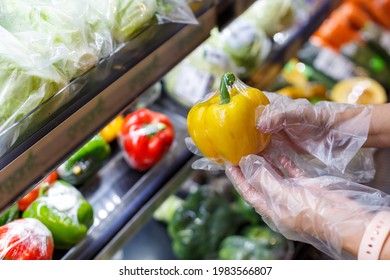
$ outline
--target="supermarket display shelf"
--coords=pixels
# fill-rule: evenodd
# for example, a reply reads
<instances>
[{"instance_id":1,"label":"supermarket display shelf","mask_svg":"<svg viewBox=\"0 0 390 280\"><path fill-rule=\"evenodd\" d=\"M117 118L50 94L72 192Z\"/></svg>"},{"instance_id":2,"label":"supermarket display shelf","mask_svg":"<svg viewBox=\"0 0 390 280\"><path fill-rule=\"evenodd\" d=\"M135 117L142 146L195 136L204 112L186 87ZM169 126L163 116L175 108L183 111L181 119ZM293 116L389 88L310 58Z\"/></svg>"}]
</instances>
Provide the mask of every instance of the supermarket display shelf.
<instances>
[{"instance_id":1,"label":"supermarket display shelf","mask_svg":"<svg viewBox=\"0 0 390 280\"><path fill-rule=\"evenodd\" d=\"M131 105L151 86L209 36L210 30L217 25L220 17L217 2L210 0L196 7L195 13L199 21L199 25L167 24L153 27L141 34L132 42L125 45L111 56L103 61L96 67L72 83L78 92L67 105L62 107L46 122L24 140L0 158L0 212L26 193L47 174L96 133L113 118ZM95 223L90 229L87 237L69 251L55 251L55 259L107 259L150 218L151 213L170 193L174 192L190 170L189 166L194 157L185 146L184 140L187 135L185 120L186 110L171 100L163 98L154 105L156 109L170 116L176 129L175 142L170 152L155 166L146 173L136 172L130 169L118 149L104 167L88 182L79 189L95 209ZM266 63L270 73L263 67L264 80L278 73L274 69L274 61L287 61L319 25L321 21L336 7L338 1L326 0L318 0L318 5L309 19L292 32L287 41L272 52ZM239 5L248 5L254 1L242 1Z\"/></svg>"},{"instance_id":2,"label":"supermarket display shelf","mask_svg":"<svg viewBox=\"0 0 390 280\"><path fill-rule=\"evenodd\" d=\"M203 1L194 11L200 24L195 25L173 24L156 25L151 27L121 48L68 86L68 92L57 94L54 99L72 99L68 103L55 110L55 115L41 125L23 140L12 148L0 158L0 212L27 192L47 174L69 156L79 147L88 140L113 118L131 104L149 87L159 80L169 70L209 36L209 32L216 24L217 13L214 1ZM30 122L27 117L24 127L28 127ZM52 114L44 112L40 115Z\"/></svg>"},{"instance_id":3,"label":"supermarket display shelf","mask_svg":"<svg viewBox=\"0 0 390 280\"><path fill-rule=\"evenodd\" d=\"M138 172L130 168L117 144L113 145L113 154L111 158L96 175L79 188L87 200L92 204L95 215L95 220L86 237L74 247L68 251L55 251L55 259L92 259L105 248L110 247L113 239L117 236L121 236L123 229L127 227L130 221L138 220L139 215L155 194L161 191L162 187L184 166L186 165L193 156L186 147L184 139L188 136L185 117L173 109L168 109L157 102L149 106L152 109L163 113L167 115L173 123L175 130L175 140L168 154L156 165L151 169L145 172Z\"/></svg>"}]
</instances>

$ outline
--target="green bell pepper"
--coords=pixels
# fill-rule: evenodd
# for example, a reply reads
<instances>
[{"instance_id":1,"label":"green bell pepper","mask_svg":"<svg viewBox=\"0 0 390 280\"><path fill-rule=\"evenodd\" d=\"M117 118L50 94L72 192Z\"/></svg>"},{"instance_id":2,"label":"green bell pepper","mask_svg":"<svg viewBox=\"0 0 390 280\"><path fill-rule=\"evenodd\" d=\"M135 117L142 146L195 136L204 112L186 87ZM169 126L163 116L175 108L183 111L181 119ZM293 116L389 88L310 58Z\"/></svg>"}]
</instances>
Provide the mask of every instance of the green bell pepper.
<instances>
[{"instance_id":1,"label":"green bell pepper","mask_svg":"<svg viewBox=\"0 0 390 280\"><path fill-rule=\"evenodd\" d=\"M94 218L93 209L91 205L74 186L62 180L58 180L49 188L24 211L22 215L23 218L35 218L39 220L51 231L54 240L55 248L60 249L69 249L75 245L85 237L89 228L93 223Z\"/></svg>"},{"instance_id":2,"label":"green bell pepper","mask_svg":"<svg viewBox=\"0 0 390 280\"><path fill-rule=\"evenodd\" d=\"M96 135L85 144L69 158L63 163L58 167L57 172L60 178L76 186L82 184L97 172L99 168L103 165L105 160L110 156L111 150L109 144L105 142L101 135Z\"/></svg>"},{"instance_id":3,"label":"green bell pepper","mask_svg":"<svg viewBox=\"0 0 390 280\"><path fill-rule=\"evenodd\" d=\"M17 204L14 204L3 213L0 217L0 226L2 226L18 218L19 218L19 209Z\"/></svg>"}]
</instances>

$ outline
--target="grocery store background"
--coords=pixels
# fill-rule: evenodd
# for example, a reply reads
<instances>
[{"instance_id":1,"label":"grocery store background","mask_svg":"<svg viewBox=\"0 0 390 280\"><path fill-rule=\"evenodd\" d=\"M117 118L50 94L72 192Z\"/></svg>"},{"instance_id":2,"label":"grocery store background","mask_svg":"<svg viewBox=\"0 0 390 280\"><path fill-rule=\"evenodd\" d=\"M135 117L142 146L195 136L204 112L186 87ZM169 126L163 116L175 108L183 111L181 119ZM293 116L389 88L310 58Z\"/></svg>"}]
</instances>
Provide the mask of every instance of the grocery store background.
<instances>
[{"instance_id":1,"label":"grocery store background","mask_svg":"<svg viewBox=\"0 0 390 280\"><path fill-rule=\"evenodd\" d=\"M261 218L236 192L223 170L194 170L191 165L201 157L189 150L186 117L189 110L196 102L218 89L221 77L226 72L232 72L249 86L295 98L304 98L314 103L324 100L342 103L375 104L387 103L390 84L390 1L280 0L236 1L231 0L155 1L92 1L36 1L15 0L0 2L0 64L2 68L0 93L0 239L13 234L27 243L23 250L10 253L0 246L0 258L137 260L210 259L261 260L284 259L327 260L331 258L309 245L288 240L268 227ZM388 150L380 149L373 152L376 169L372 179L364 183L389 193ZM359 93L353 90L357 83L366 85ZM40 242L45 246L37 248L34 242Z\"/></svg>"}]
</instances>

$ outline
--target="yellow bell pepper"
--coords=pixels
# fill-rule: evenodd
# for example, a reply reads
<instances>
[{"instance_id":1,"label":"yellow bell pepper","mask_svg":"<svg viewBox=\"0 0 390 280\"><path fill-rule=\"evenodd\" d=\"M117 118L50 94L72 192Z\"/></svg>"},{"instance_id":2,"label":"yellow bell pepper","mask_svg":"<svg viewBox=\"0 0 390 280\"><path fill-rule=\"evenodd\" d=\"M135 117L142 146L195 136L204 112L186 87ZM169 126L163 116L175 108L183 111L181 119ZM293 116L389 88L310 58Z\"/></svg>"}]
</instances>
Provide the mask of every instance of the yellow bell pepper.
<instances>
[{"instance_id":1,"label":"yellow bell pepper","mask_svg":"<svg viewBox=\"0 0 390 280\"><path fill-rule=\"evenodd\" d=\"M225 73L222 78L219 93L218 92L210 98L202 102L195 104L190 110L187 117L187 127L192 140L205 157L209 158L218 163L229 162L234 165L238 164L242 157L251 154L256 154L262 151L268 144L270 140L270 135L261 133L256 129L256 108L260 106L269 104L269 101L262 91L245 85L240 80L236 81L235 76L231 73Z\"/></svg>"},{"instance_id":2,"label":"yellow bell pepper","mask_svg":"<svg viewBox=\"0 0 390 280\"><path fill-rule=\"evenodd\" d=\"M101 136L106 142L107 143L109 143L115 140L122 126L123 120L123 116L121 115L116 116L111 122L102 129L99 133Z\"/></svg>"}]
</instances>

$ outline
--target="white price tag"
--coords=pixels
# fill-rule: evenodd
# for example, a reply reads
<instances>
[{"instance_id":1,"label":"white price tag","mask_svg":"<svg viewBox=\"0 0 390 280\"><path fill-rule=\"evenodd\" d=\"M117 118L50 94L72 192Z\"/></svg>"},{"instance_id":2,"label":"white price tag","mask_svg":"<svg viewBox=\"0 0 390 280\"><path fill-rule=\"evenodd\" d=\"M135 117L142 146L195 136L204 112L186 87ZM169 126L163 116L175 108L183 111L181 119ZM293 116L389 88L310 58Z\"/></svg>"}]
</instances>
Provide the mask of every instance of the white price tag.
<instances>
[{"instance_id":1,"label":"white price tag","mask_svg":"<svg viewBox=\"0 0 390 280\"><path fill-rule=\"evenodd\" d=\"M200 70L194 67L188 62L183 62L180 67L175 87L175 92L177 96L193 104L194 104L201 99L211 91L211 87L214 81L214 77L209 73Z\"/></svg>"},{"instance_id":2,"label":"white price tag","mask_svg":"<svg viewBox=\"0 0 390 280\"><path fill-rule=\"evenodd\" d=\"M230 69L230 67L231 63L230 63L228 55L223 51L219 49L215 48L210 45L207 44L203 46L203 55L205 59L206 60L211 63L215 64L225 69Z\"/></svg>"},{"instance_id":3,"label":"white price tag","mask_svg":"<svg viewBox=\"0 0 390 280\"><path fill-rule=\"evenodd\" d=\"M255 27L251 22L244 20L238 19L225 28L222 32L222 36L230 48L238 50L239 49L247 46L253 44L256 39L256 35L257 31Z\"/></svg>"},{"instance_id":4,"label":"white price tag","mask_svg":"<svg viewBox=\"0 0 390 280\"><path fill-rule=\"evenodd\" d=\"M339 80L345 79L349 78L353 76L354 64L346 58L339 54L328 48L323 48L319 53L315 60L313 64L315 68L334 79Z\"/></svg>"}]
</instances>

